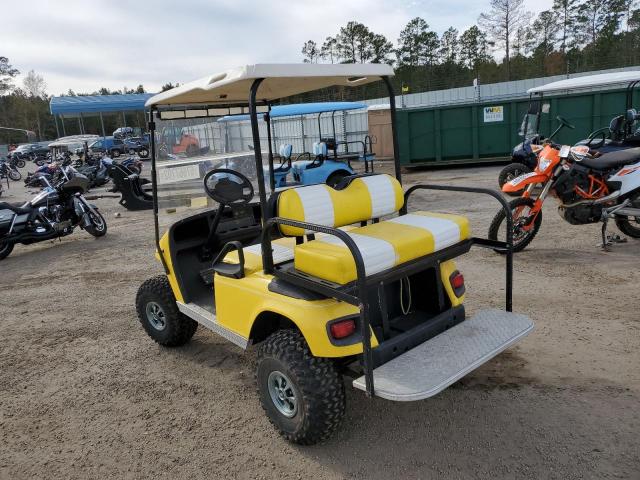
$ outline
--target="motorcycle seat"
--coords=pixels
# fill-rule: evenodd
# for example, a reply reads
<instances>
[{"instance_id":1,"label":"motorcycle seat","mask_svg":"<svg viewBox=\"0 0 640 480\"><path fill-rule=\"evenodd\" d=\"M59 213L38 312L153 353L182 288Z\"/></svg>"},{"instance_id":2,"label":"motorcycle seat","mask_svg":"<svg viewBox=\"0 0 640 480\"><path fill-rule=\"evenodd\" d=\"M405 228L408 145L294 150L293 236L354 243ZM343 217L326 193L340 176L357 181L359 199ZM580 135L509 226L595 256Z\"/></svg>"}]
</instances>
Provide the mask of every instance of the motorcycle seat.
<instances>
[{"instance_id":1,"label":"motorcycle seat","mask_svg":"<svg viewBox=\"0 0 640 480\"><path fill-rule=\"evenodd\" d=\"M6 209L10 210L19 215L31 213L31 209L29 208L24 208L19 204L4 202L0 202L0 210L5 209Z\"/></svg>"},{"instance_id":2,"label":"motorcycle seat","mask_svg":"<svg viewBox=\"0 0 640 480\"><path fill-rule=\"evenodd\" d=\"M598 157L586 157L582 159L580 163L590 168L601 170L605 170L620 167L640 161L640 147L637 147L605 153Z\"/></svg>"}]
</instances>

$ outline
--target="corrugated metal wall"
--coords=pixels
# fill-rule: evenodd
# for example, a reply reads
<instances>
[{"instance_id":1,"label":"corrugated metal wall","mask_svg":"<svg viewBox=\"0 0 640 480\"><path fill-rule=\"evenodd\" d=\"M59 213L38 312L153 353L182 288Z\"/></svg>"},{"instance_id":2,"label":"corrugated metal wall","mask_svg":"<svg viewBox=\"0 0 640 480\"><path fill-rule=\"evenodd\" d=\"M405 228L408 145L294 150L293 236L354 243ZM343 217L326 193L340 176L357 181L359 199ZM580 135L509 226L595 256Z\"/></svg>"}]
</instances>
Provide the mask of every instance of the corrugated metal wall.
<instances>
[{"instance_id":1,"label":"corrugated metal wall","mask_svg":"<svg viewBox=\"0 0 640 480\"><path fill-rule=\"evenodd\" d=\"M459 88L398 96L396 100L398 107L404 105L407 109L442 106L452 106L475 103L481 112L481 106L494 102L527 98L526 91L530 88L562 79L615 71L637 70L639 67L624 68L549 77L545 77L509 82ZM308 115L274 119L272 133L276 150L279 145L288 143L293 145L293 153L310 152L314 142L319 141L317 115ZM436 143L440 141L447 152L445 157L452 155L456 157L473 158L472 145L465 147L464 142L471 141L469 135L463 136L463 131L470 126L472 117L461 115L460 110L452 109L445 109L441 118L442 136L439 140L431 137L424 146L436 157L435 150ZM230 152L247 150L247 146L253 143L249 121L242 122L217 122L196 135L203 138L204 144L209 145L218 152ZM477 159L486 156L502 156L518 141L517 132L527 101L514 102L516 112L509 111L505 113L508 119L502 126L492 125L493 130L507 128L506 138L497 143L483 145L487 138L479 140ZM362 141L368 132L368 118L366 110L335 113L336 135L338 141ZM324 113L321 118L323 136L333 136L331 114ZM368 105L380 105L388 103L388 97L363 101ZM260 121L262 148L266 152L266 125ZM436 120L428 120L426 114L423 127L428 132L430 123ZM432 155L423 154L425 159ZM441 148L440 155L446 154Z\"/></svg>"}]
</instances>

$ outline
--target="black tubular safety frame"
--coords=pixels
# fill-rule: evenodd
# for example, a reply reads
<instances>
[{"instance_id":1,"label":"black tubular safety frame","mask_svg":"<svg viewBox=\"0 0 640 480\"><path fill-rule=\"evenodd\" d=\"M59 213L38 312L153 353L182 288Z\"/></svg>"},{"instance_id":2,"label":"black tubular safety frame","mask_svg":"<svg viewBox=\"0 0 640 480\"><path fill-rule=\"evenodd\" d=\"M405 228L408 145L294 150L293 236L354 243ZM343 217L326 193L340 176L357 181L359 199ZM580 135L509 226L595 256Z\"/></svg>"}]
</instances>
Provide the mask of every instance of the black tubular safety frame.
<instances>
[{"instance_id":1,"label":"black tubular safety frame","mask_svg":"<svg viewBox=\"0 0 640 480\"><path fill-rule=\"evenodd\" d=\"M148 110L148 125L150 140L151 169L152 183L153 210L154 218L154 230L156 250L160 258L165 274L169 275L171 273L165 258L160 243L159 220L158 215L159 209L158 209L156 156L155 133L155 121L153 116L156 111L157 110L153 107Z\"/></svg>"},{"instance_id":2,"label":"black tubular safety frame","mask_svg":"<svg viewBox=\"0 0 640 480\"><path fill-rule=\"evenodd\" d=\"M502 208L505 213L506 225L506 242L474 237L472 240L474 244L486 248L497 249L506 251L505 310L511 312L512 308L513 272L513 220L508 202L505 199L499 192L494 190L481 188L448 186L442 185L425 184L410 187L404 194L405 199L403 207L399 213L406 214L408 202L410 195L417 190L436 190L457 192L483 194L490 195L500 203Z\"/></svg>"},{"instance_id":3,"label":"black tubular safety frame","mask_svg":"<svg viewBox=\"0 0 640 480\"><path fill-rule=\"evenodd\" d=\"M276 217L270 218L268 213L264 180L256 106L257 92L261 83L265 79L255 79L251 87L249 102L249 113L251 122L262 215L263 229L261 247L264 273L282 277L281 273L275 270L271 242L273 228L277 225L284 225L301 228L310 231L323 233L335 236L342 240L348 247L355 261L357 278L355 283L357 295L351 295L343 291L309 280L296 279L302 284L311 289L358 306L360 313L360 325L363 347L361 363L365 378L367 396L374 396L373 367L373 359L371 346L369 306L367 298L368 288L363 258L354 241L343 231L338 229ZM389 77L383 75L381 79L385 84L389 95L392 135L394 150L394 167L396 179L402 184L397 134L395 94Z\"/></svg>"}]
</instances>

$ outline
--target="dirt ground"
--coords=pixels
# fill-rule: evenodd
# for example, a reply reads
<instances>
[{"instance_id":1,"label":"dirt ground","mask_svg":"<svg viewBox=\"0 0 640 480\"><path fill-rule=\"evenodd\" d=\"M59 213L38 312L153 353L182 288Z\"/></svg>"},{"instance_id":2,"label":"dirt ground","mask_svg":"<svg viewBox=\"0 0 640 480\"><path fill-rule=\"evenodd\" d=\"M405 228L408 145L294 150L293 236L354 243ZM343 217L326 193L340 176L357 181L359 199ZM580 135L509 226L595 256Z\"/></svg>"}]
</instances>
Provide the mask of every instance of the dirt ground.
<instances>
[{"instance_id":1,"label":"dirt ground","mask_svg":"<svg viewBox=\"0 0 640 480\"><path fill-rule=\"evenodd\" d=\"M60 242L18 247L0 266L0 479L212 478L267 479L577 479L640 478L640 315L636 309L640 283L640 241L631 239L607 253L598 250L599 226L571 226L559 218L552 200L545 205L542 229L530 247L515 258L514 310L532 316L537 329L523 341L433 399L411 403L370 400L347 384L348 404L344 427L326 443L311 447L295 447L282 440L270 426L259 404L253 381L252 352L245 353L201 327L188 346L164 350L147 337L136 319L133 300L140 282L162 272L153 255L153 232L150 212L126 212L113 198L95 201L105 211L110 229L105 238L95 239L80 230ZM503 305L504 258L488 250L476 249L457 262L467 281L469 314L478 308ZM498 206L494 199L450 193L425 193L415 197L411 207L467 212L477 235L484 235ZM495 187L499 166L406 173L405 184L425 182ZM1 200L18 201L28 196L18 181Z\"/></svg>"}]
</instances>

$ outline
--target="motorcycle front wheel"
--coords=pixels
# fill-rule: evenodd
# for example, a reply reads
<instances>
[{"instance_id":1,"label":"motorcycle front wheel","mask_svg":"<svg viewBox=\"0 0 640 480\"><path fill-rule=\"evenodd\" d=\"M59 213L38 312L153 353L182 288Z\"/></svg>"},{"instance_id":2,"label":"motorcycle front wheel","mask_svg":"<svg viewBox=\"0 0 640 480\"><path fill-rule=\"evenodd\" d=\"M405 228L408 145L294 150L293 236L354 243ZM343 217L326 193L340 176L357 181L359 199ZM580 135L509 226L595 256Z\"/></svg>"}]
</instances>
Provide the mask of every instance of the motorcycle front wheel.
<instances>
[{"instance_id":1,"label":"motorcycle front wheel","mask_svg":"<svg viewBox=\"0 0 640 480\"><path fill-rule=\"evenodd\" d=\"M513 220L513 252L519 252L525 249L537 234L542 222L542 211L539 211L531 226L528 229L527 225L530 213L534 206L534 199L521 197L513 200L509 202L509 206ZM501 209L495 216L490 225L488 236L489 240L500 241L506 241L506 218L505 211ZM495 249L496 253L507 254L504 250Z\"/></svg>"},{"instance_id":2,"label":"motorcycle front wheel","mask_svg":"<svg viewBox=\"0 0 640 480\"><path fill-rule=\"evenodd\" d=\"M24 159L20 159L16 160L16 166L19 168L24 168L26 165L26 163Z\"/></svg>"},{"instance_id":3,"label":"motorcycle front wheel","mask_svg":"<svg viewBox=\"0 0 640 480\"><path fill-rule=\"evenodd\" d=\"M91 212L87 212L87 215L89 215L91 222L91 226L84 227L88 233L97 238L104 236L107 232L107 223L101 213L96 210L95 215Z\"/></svg>"},{"instance_id":4,"label":"motorcycle front wheel","mask_svg":"<svg viewBox=\"0 0 640 480\"><path fill-rule=\"evenodd\" d=\"M10 169L8 171L8 176L11 180L15 181L19 181L22 177L21 173L18 170Z\"/></svg>"},{"instance_id":5,"label":"motorcycle front wheel","mask_svg":"<svg viewBox=\"0 0 640 480\"><path fill-rule=\"evenodd\" d=\"M9 256L12 251L13 251L14 245L15 244L11 243L0 241L0 260L2 260Z\"/></svg>"}]
</instances>

